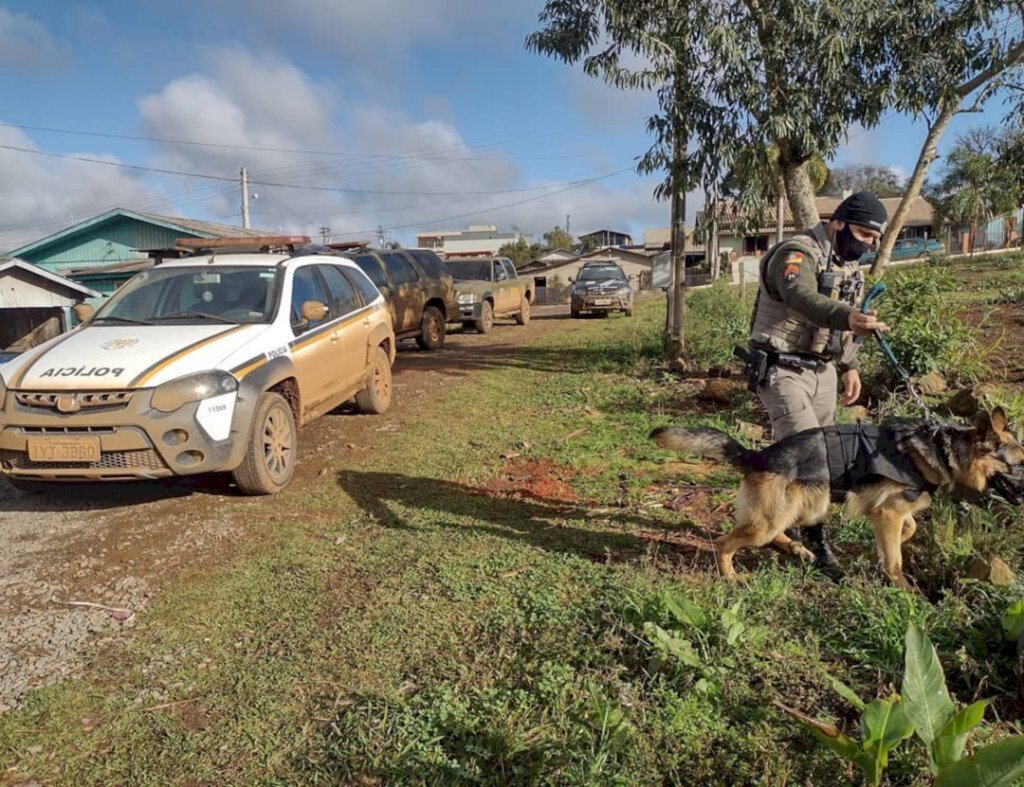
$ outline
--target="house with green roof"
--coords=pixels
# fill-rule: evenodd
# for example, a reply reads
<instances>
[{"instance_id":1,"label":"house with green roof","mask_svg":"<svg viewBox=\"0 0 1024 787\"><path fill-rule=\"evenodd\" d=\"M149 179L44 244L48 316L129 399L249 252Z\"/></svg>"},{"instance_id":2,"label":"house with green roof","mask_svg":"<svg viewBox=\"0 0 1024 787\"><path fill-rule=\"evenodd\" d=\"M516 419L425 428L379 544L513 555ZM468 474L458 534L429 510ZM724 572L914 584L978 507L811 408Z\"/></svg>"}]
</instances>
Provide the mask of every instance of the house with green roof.
<instances>
[{"instance_id":1,"label":"house with green roof","mask_svg":"<svg viewBox=\"0 0 1024 787\"><path fill-rule=\"evenodd\" d=\"M277 234L217 223L116 208L11 251L8 255L31 262L46 271L66 277L100 293L103 298L107 297L122 283L138 272L152 266L156 252L172 248L178 238L242 237Z\"/></svg>"}]
</instances>

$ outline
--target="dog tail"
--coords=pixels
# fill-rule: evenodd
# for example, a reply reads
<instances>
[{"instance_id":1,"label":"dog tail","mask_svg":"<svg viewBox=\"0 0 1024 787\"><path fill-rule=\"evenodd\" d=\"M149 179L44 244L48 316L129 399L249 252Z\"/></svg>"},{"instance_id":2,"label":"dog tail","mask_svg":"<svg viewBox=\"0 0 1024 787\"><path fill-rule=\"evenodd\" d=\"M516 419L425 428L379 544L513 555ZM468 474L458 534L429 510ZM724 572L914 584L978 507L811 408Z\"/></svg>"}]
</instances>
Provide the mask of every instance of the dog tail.
<instances>
[{"instance_id":1,"label":"dog tail","mask_svg":"<svg viewBox=\"0 0 1024 787\"><path fill-rule=\"evenodd\" d=\"M760 453L746 448L727 434L719 430L706 427L689 427L666 426L652 430L650 437L659 447L681 453L725 461L744 471L753 471L759 469L761 461Z\"/></svg>"}]
</instances>

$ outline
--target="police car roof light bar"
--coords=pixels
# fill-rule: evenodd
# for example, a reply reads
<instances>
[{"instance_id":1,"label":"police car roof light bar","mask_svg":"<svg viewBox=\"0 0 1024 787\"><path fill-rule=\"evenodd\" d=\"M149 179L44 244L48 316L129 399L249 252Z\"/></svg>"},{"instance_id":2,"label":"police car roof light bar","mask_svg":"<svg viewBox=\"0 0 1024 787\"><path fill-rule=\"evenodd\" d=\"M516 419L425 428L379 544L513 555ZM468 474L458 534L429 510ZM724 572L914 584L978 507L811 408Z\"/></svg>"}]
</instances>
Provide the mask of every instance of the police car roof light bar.
<instances>
[{"instance_id":1,"label":"police car roof light bar","mask_svg":"<svg viewBox=\"0 0 1024 787\"><path fill-rule=\"evenodd\" d=\"M285 247L293 254L295 246L309 245L310 240L309 236L290 235L292 236L259 236L237 237L199 238L180 238L176 240L176 246L196 252L203 250L227 250L236 249L241 251L256 248L261 251L268 251L275 247Z\"/></svg>"}]
</instances>

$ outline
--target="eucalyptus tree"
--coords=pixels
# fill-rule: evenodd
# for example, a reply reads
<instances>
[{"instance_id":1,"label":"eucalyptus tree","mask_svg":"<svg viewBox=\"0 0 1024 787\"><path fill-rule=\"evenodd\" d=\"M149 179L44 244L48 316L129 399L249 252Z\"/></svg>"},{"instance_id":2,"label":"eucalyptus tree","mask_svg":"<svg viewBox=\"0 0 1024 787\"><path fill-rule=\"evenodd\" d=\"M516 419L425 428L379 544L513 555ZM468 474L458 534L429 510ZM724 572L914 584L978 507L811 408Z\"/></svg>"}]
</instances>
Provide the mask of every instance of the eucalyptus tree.
<instances>
[{"instance_id":1,"label":"eucalyptus tree","mask_svg":"<svg viewBox=\"0 0 1024 787\"><path fill-rule=\"evenodd\" d=\"M900 204L892 216L871 269L873 275L881 277L889 260L891 251L913 203L921 191L931 165L938 156L938 143L950 122L959 114L979 111L984 104L998 94L1019 97L1011 103L1018 119L1024 111L1024 0L900 0L899 14L885 23L879 33L888 41L895 77L893 96L893 108L925 122L927 132ZM907 23L917 21L917 34Z\"/></svg>"},{"instance_id":2,"label":"eucalyptus tree","mask_svg":"<svg viewBox=\"0 0 1024 787\"><path fill-rule=\"evenodd\" d=\"M642 172L665 172L665 179L655 194L662 197L701 185L708 192L736 167L744 151L775 149L786 195L797 223L808 226L818 222L809 167L815 155L827 158L844 142L850 126L873 127L888 112L904 113L925 120L929 131L874 268L880 274L914 197L919 194L943 131L957 113L975 108L1015 79L1024 53L1024 0L603 0L548 0L540 14L540 27L526 39L527 48L581 65L585 72L618 87L657 91L658 111L647 122L655 140L638 166ZM765 216L770 205L763 182L751 182L741 187L737 198L743 214Z\"/></svg>"}]
</instances>

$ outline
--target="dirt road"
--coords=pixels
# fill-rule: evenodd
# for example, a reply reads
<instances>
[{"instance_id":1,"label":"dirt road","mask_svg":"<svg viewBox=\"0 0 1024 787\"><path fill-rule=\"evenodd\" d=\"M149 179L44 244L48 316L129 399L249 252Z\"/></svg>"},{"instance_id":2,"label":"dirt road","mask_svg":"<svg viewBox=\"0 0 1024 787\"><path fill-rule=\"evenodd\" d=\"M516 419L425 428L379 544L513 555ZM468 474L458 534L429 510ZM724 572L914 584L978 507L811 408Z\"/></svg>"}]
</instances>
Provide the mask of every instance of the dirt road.
<instances>
[{"instance_id":1,"label":"dirt road","mask_svg":"<svg viewBox=\"0 0 1024 787\"><path fill-rule=\"evenodd\" d=\"M84 601L138 614L182 568L230 560L240 538L250 537L245 522L281 516L279 498L246 498L238 495L224 476L205 476L172 481L48 488L42 491L18 492L0 479L0 713L16 706L30 689L79 671L90 648L109 637L125 636L135 620L117 620L110 611L71 603ZM529 327L499 324L489 336L457 332L449 334L444 352L424 353L413 348L400 351L394 369L394 405L385 416L361 416L344 407L314 422L299 433L300 459L292 486L311 485L326 468L355 467L383 432L396 431L422 411L440 391L552 330L572 330L580 324L567 319L567 307L537 307Z\"/></svg>"}]
</instances>

